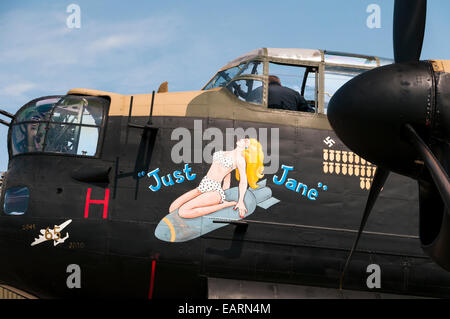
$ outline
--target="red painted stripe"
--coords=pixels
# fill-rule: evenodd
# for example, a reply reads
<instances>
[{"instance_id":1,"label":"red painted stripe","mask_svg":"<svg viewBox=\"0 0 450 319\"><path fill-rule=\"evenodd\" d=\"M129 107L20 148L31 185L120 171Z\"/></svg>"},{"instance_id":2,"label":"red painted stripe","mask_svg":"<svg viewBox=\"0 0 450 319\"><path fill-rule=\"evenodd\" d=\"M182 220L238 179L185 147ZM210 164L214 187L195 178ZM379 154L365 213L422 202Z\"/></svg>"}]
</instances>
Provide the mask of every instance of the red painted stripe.
<instances>
[{"instance_id":1,"label":"red painted stripe","mask_svg":"<svg viewBox=\"0 0 450 319\"><path fill-rule=\"evenodd\" d=\"M154 282L155 270L156 262L154 259L152 262L152 269L151 276L150 287L149 292L148 299L152 299L153 294Z\"/></svg>"},{"instance_id":2,"label":"red painted stripe","mask_svg":"<svg viewBox=\"0 0 450 319\"><path fill-rule=\"evenodd\" d=\"M89 211L89 207L91 192L92 189L90 188L88 188L86 199L85 206L85 212L84 217L87 218L88 218Z\"/></svg>"},{"instance_id":3,"label":"red painted stripe","mask_svg":"<svg viewBox=\"0 0 450 319\"><path fill-rule=\"evenodd\" d=\"M110 191L111 190L107 189L106 188L105 193L104 207L103 214L103 219L106 219L107 217L108 208L109 200L109 195Z\"/></svg>"}]
</instances>

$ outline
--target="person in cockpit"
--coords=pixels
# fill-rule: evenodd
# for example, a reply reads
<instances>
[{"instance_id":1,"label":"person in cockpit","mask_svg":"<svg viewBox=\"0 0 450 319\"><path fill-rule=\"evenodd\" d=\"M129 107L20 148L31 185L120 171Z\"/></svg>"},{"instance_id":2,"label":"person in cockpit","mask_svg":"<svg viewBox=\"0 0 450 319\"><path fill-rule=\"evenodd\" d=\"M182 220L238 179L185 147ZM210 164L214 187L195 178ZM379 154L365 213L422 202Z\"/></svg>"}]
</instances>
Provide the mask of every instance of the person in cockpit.
<instances>
[{"instance_id":1,"label":"person in cockpit","mask_svg":"<svg viewBox=\"0 0 450 319\"><path fill-rule=\"evenodd\" d=\"M282 86L279 78L273 75L269 75L269 82L268 103L268 107L275 109L281 109L306 112L311 112L311 109L305 99L296 91L287 87Z\"/></svg>"}]
</instances>

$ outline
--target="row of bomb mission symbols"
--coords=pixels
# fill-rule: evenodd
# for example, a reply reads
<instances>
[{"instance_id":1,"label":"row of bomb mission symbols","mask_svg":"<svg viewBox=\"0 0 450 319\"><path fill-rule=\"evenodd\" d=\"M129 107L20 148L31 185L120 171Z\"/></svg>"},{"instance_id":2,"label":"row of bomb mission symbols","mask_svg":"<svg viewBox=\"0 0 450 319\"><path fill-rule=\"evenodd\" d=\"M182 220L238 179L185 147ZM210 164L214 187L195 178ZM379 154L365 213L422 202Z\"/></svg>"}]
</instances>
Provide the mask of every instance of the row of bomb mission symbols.
<instances>
[{"instance_id":1,"label":"row of bomb mission symbols","mask_svg":"<svg viewBox=\"0 0 450 319\"><path fill-rule=\"evenodd\" d=\"M331 163L324 162L324 167L323 172L331 174L336 173L338 176L341 172L343 176L344 175L355 176L360 176L360 188L369 190L376 170L376 166L367 167L367 166L347 164ZM341 169L341 164L342 166L342 172Z\"/></svg>"},{"instance_id":2,"label":"row of bomb mission symbols","mask_svg":"<svg viewBox=\"0 0 450 319\"><path fill-rule=\"evenodd\" d=\"M360 183L359 185L361 189L369 190L377 167L356 154L352 152L340 150L335 150L323 149L323 172L327 174L331 174L351 176L360 177Z\"/></svg>"},{"instance_id":3,"label":"row of bomb mission symbols","mask_svg":"<svg viewBox=\"0 0 450 319\"><path fill-rule=\"evenodd\" d=\"M334 150L323 149L323 157L324 161L328 161L333 162L333 161L340 162L342 161L343 163L367 165L371 166L372 164L363 158L358 155L351 152L346 151Z\"/></svg>"},{"instance_id":4,"label":"row of bomb mission symbols","mask_svg":"<svg viewBox=\"0 0 450 319\"><path fill-rule=\"evenodd\" d=\"M323 171L326 173L334 174L333 173L353 176L351 175L366 177L372 177L374 174L377 167L367 161L363 158L352 152L347 151L323 149Z\"/></svg>"},{"instance_id":5,"label":"row of bomb mission symbols","mask_svg":"<svg viewBox=\"0 0 450 319\"><path fill-rule=\"evenodd\" d=\"M334 173L339 175L340 174L352 176L355 175L355 176L370 177L374 176L376 170L376 166L355 165L351 164L343 164L332 162L323 162L323 172L326 173L332 174Z\"/></svg>"}]
</instances>

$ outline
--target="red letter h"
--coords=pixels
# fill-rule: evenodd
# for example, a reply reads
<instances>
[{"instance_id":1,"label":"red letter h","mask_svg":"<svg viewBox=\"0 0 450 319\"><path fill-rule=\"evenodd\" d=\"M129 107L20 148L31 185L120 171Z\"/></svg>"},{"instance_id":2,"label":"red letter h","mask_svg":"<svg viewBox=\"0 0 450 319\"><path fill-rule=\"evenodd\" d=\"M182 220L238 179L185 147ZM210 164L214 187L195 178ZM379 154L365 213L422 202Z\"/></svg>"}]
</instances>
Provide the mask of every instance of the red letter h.
<instances>
[{"instance_id":1,"label":"red letter h","mask_svg":"<svg viewBox=\"0 0 450 319\"><path fill-rule=\"evenodd\" d=\"M84 217L87 218L88 218L89 212L89 205L92 204L101 204L104 206L103 209L103 219L106 219L107 217L108 206L109 200L109 189L106 189L105 192L105 199L103 200L90 200L92 188L88 188L85 207L85 213Z\"/></svg>"}]
</instances>

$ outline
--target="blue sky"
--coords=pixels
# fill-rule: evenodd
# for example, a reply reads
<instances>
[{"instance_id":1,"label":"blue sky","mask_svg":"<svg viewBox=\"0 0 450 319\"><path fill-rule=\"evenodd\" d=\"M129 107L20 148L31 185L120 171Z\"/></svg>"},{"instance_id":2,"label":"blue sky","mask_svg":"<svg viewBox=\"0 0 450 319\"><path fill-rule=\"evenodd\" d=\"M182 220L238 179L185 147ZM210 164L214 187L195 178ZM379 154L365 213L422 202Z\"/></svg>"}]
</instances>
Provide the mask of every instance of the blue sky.
<instances>
[{"instance_id":1,"label":"blue sky","mask_svg":"<svg viewBox=\"0 0 450 319\"><path fill-rule=\"evenodd\" d=\"M107 0L60 1L0 1L0 107L14 113L26 102L36 97L54 94L63 94L72 88L90 88L126 94L147 93L157 88L162 81L169 81L169 91L197 90L201 88L217 69L241 54L260 47L312 48L333 50L375 55L392 58L392 26L393 0L322 0L244 1L240 0L218 1L152 1L148 0L118 1ZM450 56L450 43L445 37L450 30L450 0L433 0L428 3L427 27L421 59L436 58L444 59ZM73 2L81 7L81 29L69 29L65 21L69 15L65 10ZM381 9L381 29L369 29L365 23L369 14L365 9L371 4L378 4ZM0 172L7 169L7 128L0 125Z\"/></svg>"}]
</instances>

